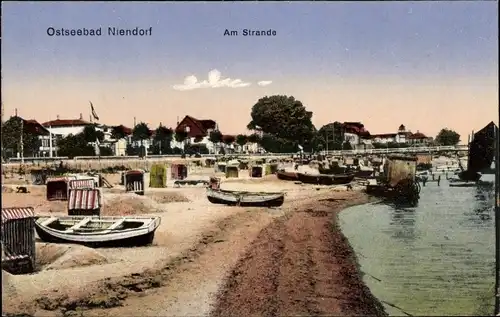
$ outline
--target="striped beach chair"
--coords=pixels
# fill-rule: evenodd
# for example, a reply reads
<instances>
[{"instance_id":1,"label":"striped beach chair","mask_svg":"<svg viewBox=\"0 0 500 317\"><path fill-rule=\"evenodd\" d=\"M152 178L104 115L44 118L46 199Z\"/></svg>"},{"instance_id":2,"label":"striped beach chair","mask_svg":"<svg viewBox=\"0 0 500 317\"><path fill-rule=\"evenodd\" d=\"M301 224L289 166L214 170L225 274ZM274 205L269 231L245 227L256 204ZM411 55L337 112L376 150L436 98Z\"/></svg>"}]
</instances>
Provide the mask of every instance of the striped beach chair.
<instances>
[{"instance_id":1,"label":"striped beach chair","mask_svg":"<svg viewBox=\"0 0 500 317\"><path fill-rule=\"evenodd\" d=\"M102 199L100 190L95 188L78 188L74 189L70 189L69 193L68 204L68 215L73 216L99 216L101 209L101 201Z\"/></svg>"},{"instance_id":2,"label":"striped beach chair","mask_svg":"<svg viewBox=\"0 0 500 317\"><path fill-rule=\"evenodd\" d=\"M2 257L1 261L3 269L13 274L20 274L33 272L35 268L35 220L34 209L30 207L16 207L12 208L2 208L1 231L1 237Z\"/></svg>"}]
</instances>

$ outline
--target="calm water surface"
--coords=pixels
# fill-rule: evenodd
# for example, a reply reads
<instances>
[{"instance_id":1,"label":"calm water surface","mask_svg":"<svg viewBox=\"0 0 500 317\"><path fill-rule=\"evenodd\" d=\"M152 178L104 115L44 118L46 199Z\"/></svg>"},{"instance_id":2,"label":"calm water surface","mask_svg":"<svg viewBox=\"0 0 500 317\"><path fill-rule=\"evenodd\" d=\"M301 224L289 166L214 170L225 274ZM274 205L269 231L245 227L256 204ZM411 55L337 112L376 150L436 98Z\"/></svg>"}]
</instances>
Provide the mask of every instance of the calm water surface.
<instances>
[{"instance_id":1,"label":"calm water surface","mask_svg":"<svg viewBox=\"0 0 500 317\"><path fill-rule=\"evenodd\" d=\"M494 302L493 293L495 273L494 194L493 189L465 188L450 188L444 180L439 188L436 183L428 183L422 190L419 205L414 208L403 208L379 204L372 204L353 207L339 213L340 226L356 253L361 269L365 273L364 280L373 293L384 305L390 315L404 315L404 312L413 315L492 315Z\"/></svg>"}]
</instances>

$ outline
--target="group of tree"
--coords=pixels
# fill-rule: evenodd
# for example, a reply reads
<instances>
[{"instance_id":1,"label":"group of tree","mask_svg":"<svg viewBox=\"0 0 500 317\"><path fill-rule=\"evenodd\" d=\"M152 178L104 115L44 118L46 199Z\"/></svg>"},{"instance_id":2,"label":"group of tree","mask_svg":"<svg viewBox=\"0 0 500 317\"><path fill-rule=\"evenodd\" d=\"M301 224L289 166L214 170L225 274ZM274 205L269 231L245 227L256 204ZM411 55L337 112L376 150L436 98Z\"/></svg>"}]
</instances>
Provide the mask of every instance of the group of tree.
<instances>
[{"instance_id":1,"label":"group of tree","mask_svg":"<svg viewBox=\"0 0 500 317\"><path fill-rule=\"evenodd\" d=\"M2 123L1 129L2 137L2 155L4 158L17 156L17 153L23 152L25 157L35 156L37 153L41 145L41 141L36 133L30 129L30 125L24 124L23 119L17 116L13 116L6 121Z\"/></svg>"},{"instance_id":2,"label":"group of tree","mask_svg":"<svg viewBox=\"0 0 500 317\"><path fill-rule=\"evenodd\" d=\"M251 120L246 127L255 132L249 135L240 134L235 137L223 134L216 130L211 132L208 137L215 146L217 154L224 151L222 144L228 145L233 144L242 147L248 143L258 143L266 152L296 152L301 149L306 152L315 152L323 150L345 150L352 149L352 144L345 142L343 126L338 120L323 126L318 130L313 124L312 119L313 113L307 110L303 103L292 96L278 95L261 97L253 106L251 110ZM203 143L199 143L203 138L194 138L193 142L189 139L186 132L179 131L175 132L171 129L160 124L153 132L146 123L140 122L133 129L130 137L138 146L128 143L126 155L143 155L146 151L146 139L149 146L147 153L154 154L207 153L208 149ZM2 150L3 156L15 156L21 152L21 139L23 144L22 149L25 157L35 156L40 147L41 142L37 134L29 128L19 116L11 118L2 124ZM114 154L111 148L101 146L97 152L95 146L104 140L104 133L96 129L96 125L91 125L84 128L83 132L73 135L71 134L57 141L58 156L87 156L98 155L105 156ZM434 141L435 145L457 145L460 141L460 135L451 129L445 128L439 132ZM111 130L111 137L116 140L129 137L122 128L116 127ZM386 147L391 148L409 146L409 144L389 143L372 144L377 148ZM182 148L170 146L173 140L185 144Z\"/></svg>"}]
</instances>

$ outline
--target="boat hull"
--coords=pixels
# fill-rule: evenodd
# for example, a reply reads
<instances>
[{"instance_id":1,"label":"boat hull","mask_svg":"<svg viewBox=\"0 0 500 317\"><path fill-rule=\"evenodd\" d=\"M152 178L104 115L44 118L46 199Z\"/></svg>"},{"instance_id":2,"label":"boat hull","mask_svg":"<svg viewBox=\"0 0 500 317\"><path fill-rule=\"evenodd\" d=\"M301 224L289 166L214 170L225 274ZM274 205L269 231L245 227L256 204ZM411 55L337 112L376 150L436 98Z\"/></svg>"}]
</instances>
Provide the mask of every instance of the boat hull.
<instances>
[{"instance_id":1,"label":"boat hull","mask_svg":"<svg viewBox=\"0 0 500 317\"><path fill-rule=\"evenodd\" d=\"M354 179L354 175L326 175L322 174L312 175L297 173L298 178L301 182L306 184L325 185L342 185L349 184Z\"/></svg>"},{"instance_id":2,"label":"boat hull","mask_svg":"<svg viewBox=\"0 0 500 317\"><path fill-rule=\"evenodd\" d=\"M282 180L291 181L297 181L298 179L297 174L293 172L279 172L279 170L276 174L278 179Z\"/></svg>"},{"instance_id":3,"label":"boat hull","mask_svg":"<svg viewBox=\"0 0 500 317\"><path fill-rule=\"evenodd\" d=\"M207 194L207 198L211 203L216 204L222 204L231 206L260 207L278 207L283 205L284 201L284 194L268 194L262 193L236 192L224 191L208 189Z\"/></svg>"},{"instance_id":4,"label":"boat hull","mask_svg":"<svg viewBox=\"0 0 500 317\"><path fill-rule=\"evenodd\" d=\"M88 217L49 217L40 217L35 223L35 230L39 238L44 242L59 243L78 244L96 248L99 247L131 247L148 245L153 242L154 235L161 222L161 218L157 217L145 219L143 224L136 227L132 227L124 229L116 229L120 225L130 226L130 221L141 224L141 219L134 219L107 217L102 218ZM92 221L101 221L110 223L109 227L93 230L88 228L83 231L77 226L85 226L88 224L93 228ZM51 224L55 221L66 221L66 227L58 223L55 228ZM67 221L71 222L71 227L68 227Z\"/></svg>"},{"instance_id":5,"label":"boat hull","mask_svg":"<svg viewBox=\"0 0 500 317\"><path fill-rule=\"evenodd\" d=\"M69 236L65 238L55 236L49 233L41 227L35 225L35 229L38 236L42 241L52 243L78 244L94 248L101 248L124 247L133 247L144 246L152 244L154 237L155 231L152 231L145 234L139 235L132 237L121 239L104 241L94 241L90 242L82 241L76 241Z\"/></svg>"}]
</instances>

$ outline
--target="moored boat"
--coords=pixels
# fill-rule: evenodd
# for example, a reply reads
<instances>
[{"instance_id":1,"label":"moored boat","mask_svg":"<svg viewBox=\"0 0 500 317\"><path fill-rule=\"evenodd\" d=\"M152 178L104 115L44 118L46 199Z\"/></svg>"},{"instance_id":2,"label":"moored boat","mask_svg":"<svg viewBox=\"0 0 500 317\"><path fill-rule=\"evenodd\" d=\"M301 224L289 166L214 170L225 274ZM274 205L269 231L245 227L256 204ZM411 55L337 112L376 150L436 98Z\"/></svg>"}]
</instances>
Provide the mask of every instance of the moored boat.
<instances>
[{"instance_id":1,"label":"moored boat","mask_svg":"<svg viewBox=\"0 0 500 317\"><path fill-rule=\"evenodd\" d=\"M278 179L282 180L291 181L297 181L298 179L297 174L294 172L278 171L276 174Z\"/></svg>"},{"instance_id":2,"label":"moored boat","mask_svg":"<svg viewBox=\"0 0 500 317\"><path fill-rule=\"evenodd\" d=\"M53 216L40 216L35 223L35 229L37 234L41 240L47 242L80 244L92 247L113 247L144 246L152 243L155 232L161 221L161 217L120 217L70 216L57 217Z\"/></svg>"},{"instance_id":3,"label":"moored boat","mask_svg":"<svg viewBox=\"0 0 500 317\"><path fill-rule=\"evenodd\" d=\"M335 175L317 174L309 174L297 173L298 179L303 183L307 184L326 185L341 185L348 184L355 178L354 174L339 174Z\"/></svg>"},{"instance_id":4,"label":"moored boat","mask_svg":"<svg viewBox=\"0 0 500 317\"><path fill-rule=\"evenodd\" d=\"M284 202L284 198L285 194L278 192L274 193L258 192L235 191L207 188L207 199L212 203L217 204L246 206L251 207L277 207L281 206Z\"/></svg>"}]
</instances>

